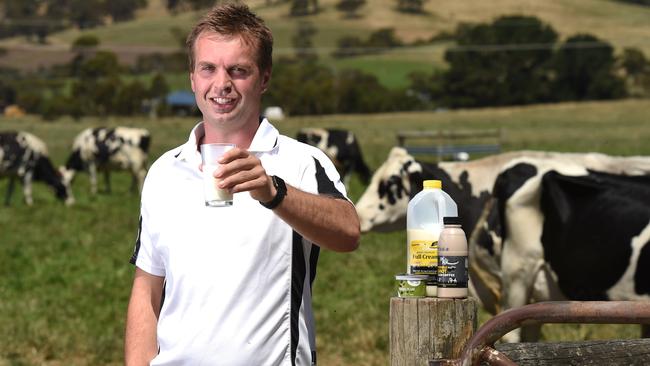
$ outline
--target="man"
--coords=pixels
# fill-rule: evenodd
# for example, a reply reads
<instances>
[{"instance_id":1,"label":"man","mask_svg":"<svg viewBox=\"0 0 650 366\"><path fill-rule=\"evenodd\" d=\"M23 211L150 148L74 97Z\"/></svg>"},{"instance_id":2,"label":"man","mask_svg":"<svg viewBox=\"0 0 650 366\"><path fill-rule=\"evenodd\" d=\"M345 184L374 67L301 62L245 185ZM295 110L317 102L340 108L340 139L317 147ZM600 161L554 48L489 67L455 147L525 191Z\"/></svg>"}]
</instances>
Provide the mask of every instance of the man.
<instances>
[{"instance_id":1,"label":"man","mask_svg":"<svg viewBox=\"0 0 650 366\"><path fill-rule=\"evenodd\" d=\"M143 187L139 235L132 261L136 267L126 324L125 359L127 365L306 365L316 364L314 324L311 303L311 288L320 247L341 252L356 250L359 239L359 221L353 206L345 196L345 190L333 165L319 150L283 136L265 119L260 119L261 96L268 87L271 74L272 34L262 21L243 4L226 4L215 7L195 27L188 38L191 85L204 120L194 128L185 144L164 154L151 167ZM234 206L221 208L204 206L198 145L216 142L229 142L238 145L223 156L214 176L221 180L220 186L234 192Z\"/></svg>"}]
</instances>

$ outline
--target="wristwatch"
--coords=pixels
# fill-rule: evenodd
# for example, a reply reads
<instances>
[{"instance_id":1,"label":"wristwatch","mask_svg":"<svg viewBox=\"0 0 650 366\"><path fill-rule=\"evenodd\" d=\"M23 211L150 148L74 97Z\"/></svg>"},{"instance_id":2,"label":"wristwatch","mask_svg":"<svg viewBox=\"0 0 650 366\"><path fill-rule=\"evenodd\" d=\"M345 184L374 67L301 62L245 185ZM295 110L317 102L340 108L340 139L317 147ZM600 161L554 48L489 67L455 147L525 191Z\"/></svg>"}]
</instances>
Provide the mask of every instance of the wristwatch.
<instances>
[{"instance_id":1,"label":"wristwatch","mask_svg":"<svg viewBox=\"0 0 650 366\"><path fill-rule=\"evenodd\" d=\"M276 195L271 201L267 202L260 202L261 205L268 209L273 209L277 207L283 200L287 194L287 190L285 182L279 177L272 175L271 178L274 186L276 190Z\"/></svg>"}]
</instances>

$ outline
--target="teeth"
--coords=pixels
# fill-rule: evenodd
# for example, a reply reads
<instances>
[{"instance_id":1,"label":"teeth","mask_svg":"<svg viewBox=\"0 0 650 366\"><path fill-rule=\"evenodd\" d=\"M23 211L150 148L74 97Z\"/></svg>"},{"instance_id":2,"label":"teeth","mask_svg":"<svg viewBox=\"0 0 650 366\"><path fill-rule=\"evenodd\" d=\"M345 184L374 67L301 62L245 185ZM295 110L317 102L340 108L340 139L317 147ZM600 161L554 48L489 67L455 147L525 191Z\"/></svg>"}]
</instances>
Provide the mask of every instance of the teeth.
<instances>
[{"instance_id":1,"label":"teeth","mask_svg":"<svg viewBox=\"0 0 650 366\"><path fill-rule=\"evenodd\" d=\"M220 98L212 98L212 100L219 104L224 104L229 103L233 101L233 99L229 98L224 98L218 97Z\"/></svg>"}]
</instances>

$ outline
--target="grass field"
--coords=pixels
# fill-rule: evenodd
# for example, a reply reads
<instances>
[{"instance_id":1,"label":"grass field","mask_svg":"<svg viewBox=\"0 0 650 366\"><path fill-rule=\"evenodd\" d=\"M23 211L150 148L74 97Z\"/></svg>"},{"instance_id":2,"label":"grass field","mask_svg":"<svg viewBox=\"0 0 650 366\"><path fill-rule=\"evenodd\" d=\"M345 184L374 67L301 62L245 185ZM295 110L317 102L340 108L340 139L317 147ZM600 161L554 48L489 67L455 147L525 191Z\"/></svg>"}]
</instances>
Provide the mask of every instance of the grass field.
<instances>
[{"instance_id":1,"label":"grass field","mask_svg":"<svg viewBox=\"0 0 650 366\"><path fill-rule=\"evenodd\" d=\"M128 263L135 239L140 199L128 191L130 180L126 174L113 174L113 193L90 197L87 175L81 174L75 183L76 204L68 209L55 200L47 188L37 182L34 188L34 207L23 205L20 189L13 194L11 207L0 206L0 365L121 365L124 319L133 270ZM275 123L284 134L292 135L302 126L344 127L354 131L358 136L368 164L374 169L380 165L395 142L395 132L401 129L459 129L502 128L505 132L504 150L529 149L568 151L591 151L627 155L650 155L650 121L648 115L650 100L630 100L617 102L572 104L439 112L368 115L343 115L288 119ZM394 290L393 275L404 271L405 233L395 232L384 234L369 233L363 236L360 249L350 254L322 252L314 290L314 302L318 333L319 361L320 365L386 365L388 361L388 304ZM15 120L0 119L0 130L19 129L33 132L46 141L55 164L63 164L74 135L87 126L108 125L129 125L149 128L153 133L152 158L185 141L189 130L196 122L191 119L169 119L154 121L146 119L84 119L80 121L64 119L49 123L29 117ZM637 337L637 326L544 326L544 339L563 340ZM355 200L361 195L363 187L353 178L350 196ZM8 180L0 180L0 194L4 197Z\"/></svg>"}]
</instances>

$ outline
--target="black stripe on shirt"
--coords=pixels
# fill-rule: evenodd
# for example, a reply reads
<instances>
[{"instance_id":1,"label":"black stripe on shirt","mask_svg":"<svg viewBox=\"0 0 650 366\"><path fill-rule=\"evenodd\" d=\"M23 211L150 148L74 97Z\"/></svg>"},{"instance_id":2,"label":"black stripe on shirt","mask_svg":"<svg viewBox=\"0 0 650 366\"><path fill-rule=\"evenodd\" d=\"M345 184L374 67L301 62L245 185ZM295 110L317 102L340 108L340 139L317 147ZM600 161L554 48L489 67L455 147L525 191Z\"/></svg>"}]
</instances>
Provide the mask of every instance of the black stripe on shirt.
<instances>
[{"instance_id":1,"label":"black stripe on shirt","mask_svg":"<svg viewBox=\"0 0 650 366\"><path fill-rule=\"evenodd\" d=\"M299 332L300 310L303 298L304 283L306 275L306 267L303 244L303 237L298 233L294 231L292 242L292 277L290 327L291 331L291 355L292 365L295 366L297 352L300 336ZM320 162L314 157L316 172L315 176L317 183L317 189L320 194L326 194L338 198L345 199L344 195L336 189L334 183L330 180ZM316 269L320 251L320 247L315 245L311 245L309 258L310 270L309 279L311 290L316 274ZM315 358L315 352L312 350L312 358Z\"/></svg>"},{"instance_id":2,"label":"black stripe on shirt","mask_svg":"<svg viewBox=\"0 0 650 366\"><path fill-rule=\"evenodd\" d=\"M136 263L141 244L141 240L142 222L142 216L140 216L139 219L139 224L135 246L134 251L131 258L129 262L134 265Z\"/></svg>"},{"instance_id":3,"label":"black stripe on shirt","mask_svg":"<svg viewBox=\"0 0 650 366\"><path fill-rule=\"evenodd\" d=\"M318 186L318 191L320 194L324 194L332 196L338 198L345 199L344 195L339 191L336 188L333 182L329 178L326 173L324 169L318 160L319 159L314 158L316 170L315 178L316 178Z\"/></svg>"},{"instance_id":4,"label":"black stripe on shirt","mask_svg":"<svg viewBox=\"0 0 650 366\"><path fill-rule=\"evenodd\" d=\"M291 338L291 358L292 366L295 366L296 362L296 353L299 342L299 321L300 309L303 297L304 282L306 273L306 265L304 259L304 254L302 240L302 236L298 233L294 231L293 233L292 246L292 265L291 298L290 326Z\"/></svg>"}]
</instances>

